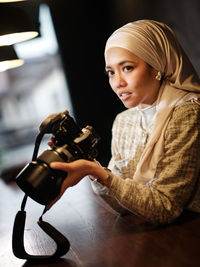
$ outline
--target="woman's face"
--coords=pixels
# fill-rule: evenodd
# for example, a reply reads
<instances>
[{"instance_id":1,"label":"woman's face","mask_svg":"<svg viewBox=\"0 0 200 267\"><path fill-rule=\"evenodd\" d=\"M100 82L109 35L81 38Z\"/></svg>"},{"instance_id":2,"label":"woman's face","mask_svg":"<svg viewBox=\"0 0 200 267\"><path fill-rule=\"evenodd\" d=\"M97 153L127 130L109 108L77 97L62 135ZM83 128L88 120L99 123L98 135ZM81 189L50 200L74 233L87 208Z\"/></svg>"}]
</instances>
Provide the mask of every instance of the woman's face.
<instances>
[{"instance_id":1,"label":"woman's face","mask_svg":"<svg viewBox=\"0 0 200 267\"><path fill-rule=\"evenodd\" d=\"M158 72L142 60L127 50L122 48L115 47L107 50L105 57L106 65L106 72L109 77L109 82L113 90L118 96L125 106L125 107L130 108L135 107L140 104L147 104L151 105L156 101L158 94L160 86L160 82L155 78Z\"/></svg>"}]
</instances>

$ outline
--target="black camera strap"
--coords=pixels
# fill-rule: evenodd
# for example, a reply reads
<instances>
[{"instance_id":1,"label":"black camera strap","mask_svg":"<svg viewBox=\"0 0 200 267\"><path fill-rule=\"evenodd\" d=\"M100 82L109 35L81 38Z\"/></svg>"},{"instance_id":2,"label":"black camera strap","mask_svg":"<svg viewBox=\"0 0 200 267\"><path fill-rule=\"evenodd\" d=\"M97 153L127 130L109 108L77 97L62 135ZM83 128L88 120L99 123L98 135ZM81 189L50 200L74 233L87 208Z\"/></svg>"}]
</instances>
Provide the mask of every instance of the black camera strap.
<instances>
[{"instance_id":1,"label":"black camera strap","mask_svg":"<svg viewBox=\"0 0 200 267\"><path fill-rule=\"evenodd\" d=\"M24 232L25 228L26 214L25 207L28 196L26 195L25 195L22 202L21 209L16 215L14 223L12 239L12 246L13 252L15 256L21 259L34 260L42 260L55 259L60 257L67 253L70 247L70 244L67 238L63 235L56 229L50 224L47 222L42 220L42 217L46 211L46 206L45 208L43 212L43 213L39 219L38 224L44 232L50 236L55 242L57 246L57 248L53 255L31 255L27 253L24 247Z\"/></svg>"},{"instance_id":2,"label":"black camera strap","mask_svg":"<svg viewBox=\"0 0 200 267\"><path fill-rule=\"evenodd\" d=\"M24 232L25 228L26 214L25 207L28 196L25 194L21 205L21 209L16 215L13 228L12 239L12 246L13 252L15 256L21 259L34 260L43 260L54 259L58 258L62 256L68 252L70 247L70 244L67 238L51 225L47 221L43 221L42 217L46 211L46 206L42 214L39 219L38 224L44 232L48 235L56 242L57 248L53 255L31 255L26 252L24 245ZM68 116L68 110L60 113L51 115L44 120L40 126L40 132L36 138L34 150L32 160L36 160L40 144L43 137L45 133L52 133L52 128L55 123Z\"/></svg>"}]
</instances>

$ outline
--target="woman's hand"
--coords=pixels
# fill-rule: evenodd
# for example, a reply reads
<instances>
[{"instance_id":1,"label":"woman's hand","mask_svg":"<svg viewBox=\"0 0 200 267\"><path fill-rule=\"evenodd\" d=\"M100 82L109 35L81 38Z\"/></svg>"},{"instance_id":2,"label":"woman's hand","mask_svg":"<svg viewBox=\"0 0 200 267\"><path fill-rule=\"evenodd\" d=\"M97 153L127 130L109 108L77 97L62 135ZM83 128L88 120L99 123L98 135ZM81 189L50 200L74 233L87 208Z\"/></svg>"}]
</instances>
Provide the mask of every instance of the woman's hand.
<instances>
[{"instance_id":1,"label":"woman's hand","mask_svg":"<svg viewBox=\"0 0 200 267\"><path fill-rule=\"evenodd\" d=\"M52 135L50 138L50 141L48 143L49 146L51 147L55 141L55 139Z\"/></svg>"},{"instance_id":2,"label":"woman's hand","mask_svg":"<svg viewBox=\"0 0 200 267\"><path fill-rule=\"evenodd\" d=\"M81 181L85 176L89 175L93 175L98 177L103 183L107 181L108 175L107 171L95 161L92 161L81 159L68 163L58 162L52 162L50 165L51 168L67 172L67 176L64 180L61 187L60 193L47 207L47 209L50 209L55 202L60 199L61 195L62 196L66 189L75 185ZM109 184L107 185L108 187L112 184L112 179L109 179Z\"/></svg>"},{"instance_id":3,"label":"woman's hand","mask_svg":"<svg viewBox=\"0 0 200 267\"><path fill-rule=\"evenodd\" d=\"M50 209L53 204L58 200L59 200L67 188L71 187L75 185L86 176L90 173L94 163L96 165L98 164L91 162L87 160L80 159L69 163L57 162L52 162L50 165L51 168L67 172L67 176L64 180L61 187L60 193L47 207L47 209Z\"/></svg>"}]
</instances>

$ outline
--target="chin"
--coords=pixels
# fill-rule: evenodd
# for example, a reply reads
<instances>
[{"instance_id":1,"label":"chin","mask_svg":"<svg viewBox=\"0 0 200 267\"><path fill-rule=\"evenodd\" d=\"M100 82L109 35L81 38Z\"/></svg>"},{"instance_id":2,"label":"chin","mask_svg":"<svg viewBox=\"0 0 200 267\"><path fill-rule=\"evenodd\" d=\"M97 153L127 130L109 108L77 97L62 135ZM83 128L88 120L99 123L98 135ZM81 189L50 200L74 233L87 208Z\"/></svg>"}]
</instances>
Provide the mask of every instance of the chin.
<instances>
[{"instance_id":1,"label":"chin","mask_svg":"<svg viewBox=\"0 0 200 267\"><path fill-rule=\"evenodd\" d=\"M136 103L123 103L126 108L133 108L139 105L141 103L138 102Z\"/></svg>"}]
</instances>

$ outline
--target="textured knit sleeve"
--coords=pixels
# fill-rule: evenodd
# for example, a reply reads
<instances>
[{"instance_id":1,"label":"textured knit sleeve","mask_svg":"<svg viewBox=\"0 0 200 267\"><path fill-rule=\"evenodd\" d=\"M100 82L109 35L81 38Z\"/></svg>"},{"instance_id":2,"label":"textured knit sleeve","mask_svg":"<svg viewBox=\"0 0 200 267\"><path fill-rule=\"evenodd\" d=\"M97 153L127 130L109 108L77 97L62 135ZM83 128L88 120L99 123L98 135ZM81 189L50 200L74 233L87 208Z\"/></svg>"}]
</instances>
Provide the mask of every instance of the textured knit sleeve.
<instances>
[{"instance_id":1,"label":"textured knit sleeve","mask_svg":"<svg viewBox=\"0 0 200 267\"><path fill-rule=\"evenodd\" d=\"M179 106L175 109L169 122L165 136L164 151L163 157L158 164L155 178L147 185L138 184L132 180L132 177L124 179L117 175L114 175L113 183L110 189L110 194L118 199L122 205L129 210L142 216L154 223L160 224L169 223L178 217L191 200L196 188L199 176L200 164L200 107L198 104L190 103Z\"/></svg>"}]
</instances>

